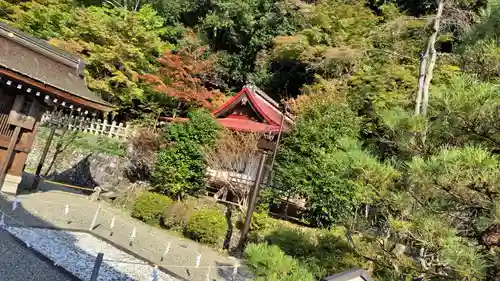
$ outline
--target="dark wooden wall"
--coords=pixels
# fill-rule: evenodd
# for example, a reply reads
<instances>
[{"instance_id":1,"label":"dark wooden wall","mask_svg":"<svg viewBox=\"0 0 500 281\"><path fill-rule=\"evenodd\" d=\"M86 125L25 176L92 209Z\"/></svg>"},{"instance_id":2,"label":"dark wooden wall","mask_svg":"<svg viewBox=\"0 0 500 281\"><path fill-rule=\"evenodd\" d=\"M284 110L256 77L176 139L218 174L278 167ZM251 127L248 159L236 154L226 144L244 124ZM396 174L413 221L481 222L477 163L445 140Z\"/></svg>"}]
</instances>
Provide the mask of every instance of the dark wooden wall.
<instances>
[{"instance_id":1,"label":"dark wooden wall","mask_svg":"<svg viewBox=\"0 0 500 281\"><path fill-rule=\"evenodd\" d=\"M35 113L36 123L33 130L22 129L18 142L16 144L14 151L14 155L11 159L10 166L7 173L16 176L21 176L23 170L24 164L31 149L39 122L43 113L41 105ZM0 163L3 163L5 158L8 145L11 137L14 130L14 126L7 123L8 116L12 107L15 96L22 93L16 91L16 89L0 88Z\"/></svg>"}]
</instances>

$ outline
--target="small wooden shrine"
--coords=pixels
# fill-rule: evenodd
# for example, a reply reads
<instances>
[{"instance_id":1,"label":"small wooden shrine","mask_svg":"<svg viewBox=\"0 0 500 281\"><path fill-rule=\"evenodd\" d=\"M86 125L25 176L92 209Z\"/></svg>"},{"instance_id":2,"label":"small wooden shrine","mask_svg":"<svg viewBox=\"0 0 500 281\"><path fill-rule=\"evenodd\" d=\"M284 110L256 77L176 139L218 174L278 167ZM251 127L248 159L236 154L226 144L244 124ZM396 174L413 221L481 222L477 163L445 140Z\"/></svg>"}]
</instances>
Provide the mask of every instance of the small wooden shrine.
<instances>
[{"instance_id":1,"label":"small wooden shrine","mask_svg":"<svg viewBox=\"0 0 500 281\"><path fill-rule=\"evenodd\" d=\"M219 123L226 128L235 131L265 134L266 139L270 140L271 147L267 148L272 151L273 156L266 161L267 168L271 170L274 163L275 153L275 146L279 143L281 134L290 132L294 125L294 118L290 113L260 89L253 85L247 85L237 94L212 113ZM236 194L240 192L240 196L232 196L240 200L239 205L246 205L246 201L248 197L249 187L253 185L258 171L259 163L258 157L250 158L242 173L234 173L215 170L209 168L208 173L211 182L216 185L221 179L225 179L219 190L215 193L214 197L224 201L228 200L228 193ZM282 198L281 203L271 206L270 212L278 216L283 213L286 218L298 217L305 203L299 198ZM268 184L267 179L263 180Z\"/></svg>"},{"instance_id":2,"label":"small wooden shrine","mask_svg":"<svg viewBox=\"0 0 500 281\"><path fill-rule=\"evenodd\" d=\"M266 133L278 133L282 127L283 132L288 132L293 126L294 122L292 116L288 113L283 113L283 109L280 108L279 104L257 87L252 85L247 85L236 95L212 113L217 120L222 126L232 130L239 131Z\"/></svg>"},{"instance_id":3,"label":"small wooden shrine","mask_svg":"<svg viewBox=\"0 0 500 281\"><path fill-rule=\"evenodd\" d=\"M268 150L273 151L280 138L281 134L291 131L294 125L294 119L292 115L264 92L254 85L246 85L242 90L217 109L212 112L212 114L220 125L230 130L234 131L252 133L259 133L263 135L269 145ZM239 206L246 206L248 195L250 188L255 182L258 173L259 165L259 153L248 157L247 162L242 165L244 168L240 171L236 168L230 171L211 167L207 167L207 176L211 186L209 193L213 192L215 198L220 201L228 203L234 203ZM294 201L290 198L283 200L283 203L276 206L277 209L282 208L277 212L296 213L304 205L303 200ZM188 118L183 118L161 117L159 121L176 122L188 121ZM272 157L267 158L266 166L271 167L273 164L275 155L273 153ZM294 205L289 208L288 205Z\"/></svg>"},{"instance_id":4,"label":"small wooden shrine","mask_svg":"<svg viewBox=\"0 0 500 281\"><path fill-rule=\"evenodd\" d=\"M238 131L255 133L278 134L281 128L284 133L290 131L294 123L293 117L288 113L283 113L284 111L279 104L257 87L253 85L247 85L237 94L221 106L212 112L213 115L221 126L234 131ZM160 117L160 121L175 122L187 121L187 118Z\"/></svg>"},{"instance_id":5,"label":"small wooden shrine","mask_svg":"<svg viewBox=\"0 0 500 281\"><path fill-rule=\"evenodd\" d=\"M75 115L98 114L110 111L113 107L97 96L86 87L83 75L85 66L83 60L50 45L46 42L28 35L0 22L0 183L1 191L16 194L21 178L24 165L33 143L43 113L50 110L66 111Z\"/></svg>"}]
</instances>

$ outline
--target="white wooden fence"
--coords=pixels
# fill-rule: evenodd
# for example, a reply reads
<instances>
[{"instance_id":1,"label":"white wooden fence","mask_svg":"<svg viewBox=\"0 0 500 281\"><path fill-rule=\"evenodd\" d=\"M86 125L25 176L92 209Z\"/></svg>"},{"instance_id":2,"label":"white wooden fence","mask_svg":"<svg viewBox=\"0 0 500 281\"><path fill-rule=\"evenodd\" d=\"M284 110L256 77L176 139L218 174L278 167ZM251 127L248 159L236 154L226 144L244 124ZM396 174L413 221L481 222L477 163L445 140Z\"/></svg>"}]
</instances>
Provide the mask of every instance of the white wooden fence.
<instances>
[{"instance_id":1,"label":"white wooden fence","mask_svg":"<svg viewBox=\"0 0 500 281\"><path fill-rule=\"evenodd\" d=\"M75 131L90 133L90 134L106 136L110 138L123 139L128 138L130 131L130 126L114 121L110 123L106 120L97 119L92 117L77 116L65 114L65 116L59 112L52 113L47 111L42 117L41 124L44 125L51 123L61 127L66 127L70 130Z\"/></svg>"}]
</instances>

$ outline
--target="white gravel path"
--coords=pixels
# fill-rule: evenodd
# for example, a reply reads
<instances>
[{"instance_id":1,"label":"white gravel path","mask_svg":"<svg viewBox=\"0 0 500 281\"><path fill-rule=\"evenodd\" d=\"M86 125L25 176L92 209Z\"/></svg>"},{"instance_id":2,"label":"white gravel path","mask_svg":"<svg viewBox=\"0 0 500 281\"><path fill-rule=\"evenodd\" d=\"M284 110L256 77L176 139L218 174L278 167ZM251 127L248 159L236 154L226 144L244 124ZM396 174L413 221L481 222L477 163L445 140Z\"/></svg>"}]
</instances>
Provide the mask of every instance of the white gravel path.
<instances>
[{"instance_id":1,"label":"white gravel path","mask_svg":"<svg viewBox=\"0 0 500 281\"><path fill-rule=\"evenodd\" d=\"M144 281L153 280L153 274L154 268L148 264L87 233L35 228L13 227L6 227L6 230L20 239L36 250L44 255L82 280L89 280L91 275L96 256L100 252L104 253L104 261L100 269L98 280L107 281ZM158 281L177 281L179 280L158 270Z\"/></svg>"}]
</instances>

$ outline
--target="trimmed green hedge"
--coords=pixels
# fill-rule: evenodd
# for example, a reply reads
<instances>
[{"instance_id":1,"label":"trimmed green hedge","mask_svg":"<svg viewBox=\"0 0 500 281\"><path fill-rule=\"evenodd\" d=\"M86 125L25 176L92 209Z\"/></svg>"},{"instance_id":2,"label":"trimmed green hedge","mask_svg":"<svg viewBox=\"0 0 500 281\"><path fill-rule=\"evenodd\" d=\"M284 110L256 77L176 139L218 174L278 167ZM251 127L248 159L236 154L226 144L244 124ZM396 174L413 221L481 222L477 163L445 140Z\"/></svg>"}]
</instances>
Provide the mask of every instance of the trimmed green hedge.
<instances>
[{"instance_id":1,"label":"trimmed green hedge","mask_svg":"<svg viewBox=\"0 0 500 281\"><path fill-rule=\"evenodd\" d=\"M149 224L154 225L159 224L164 210L172 204L173 200L167 196L156 193L150 192L145 192L141 194L135 202L132 211L132 217L139 219Z\"/></svg>"},{"instance_id":2,"label":"trimmed green hedge","mask_svg":"<svg viewBox=\"0 0 500 281\"><path fill-rule=\"evenodd\" d=\"M187 224L184 231L185 235L193 240L198 241L202 243L216 245L222 243L224 239L228 229L227 223L225 217L220 210L211 208L209 209L202 209L197 211L192 215Z\"/></svg>"}]
</instances>

